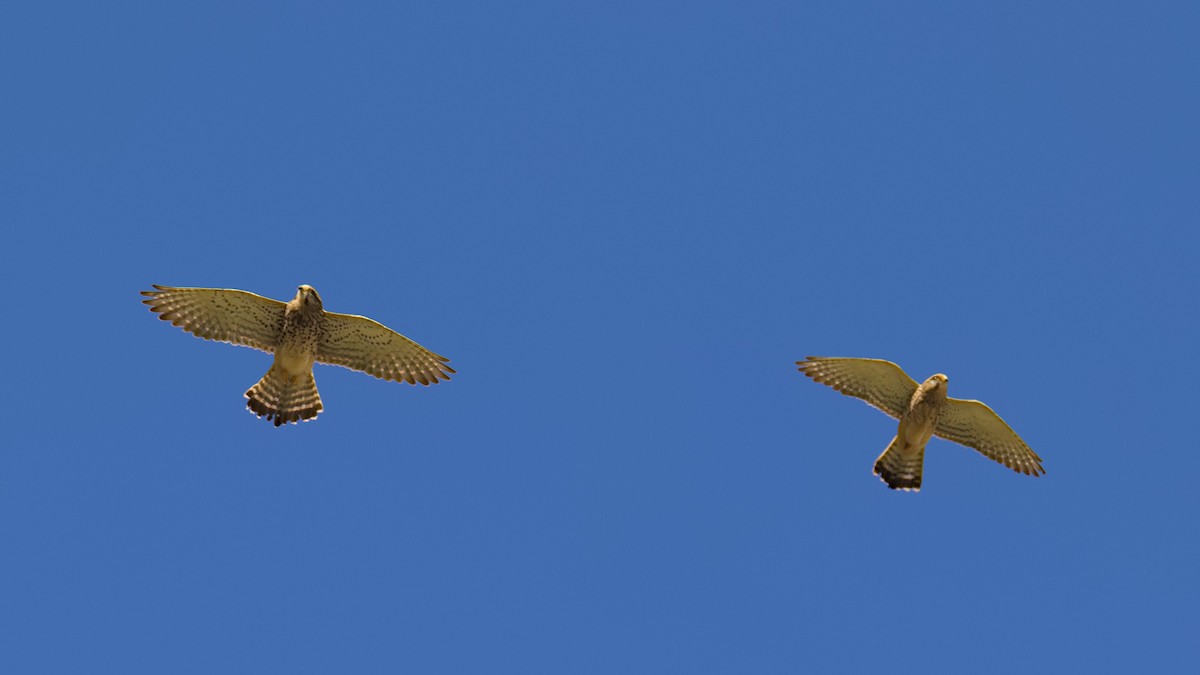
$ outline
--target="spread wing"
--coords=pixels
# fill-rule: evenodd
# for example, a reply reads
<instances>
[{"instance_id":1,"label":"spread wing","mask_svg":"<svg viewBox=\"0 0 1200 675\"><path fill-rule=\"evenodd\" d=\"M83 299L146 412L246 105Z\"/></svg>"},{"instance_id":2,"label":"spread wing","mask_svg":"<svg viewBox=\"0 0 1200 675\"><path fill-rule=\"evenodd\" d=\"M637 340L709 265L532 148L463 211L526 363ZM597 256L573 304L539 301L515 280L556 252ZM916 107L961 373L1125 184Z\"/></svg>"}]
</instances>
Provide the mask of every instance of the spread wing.
<instances>
[{"instance_id":1,"label":"spread wing","mask_svg":"<svg viewBox=\"0 0 1200 675\"><path fill-rule=\"evenodd\" d=\"M449 374L456 372L447 365L448 359L430 351L402 335L366 317L325 312L325 331L318 345L316 361L327 364L337 365L360 371L381 379L427 385L450 379Z\"/></svg>"},{"instance_id":2,"label":"spread wing","mask_svg":"<svg viewBox=\"0 0 1200 675\"><path fill-rule=\"evenodd\" d=\"M876 359L808 356L805 361L796 362L800 371L816 381L832 387L843 394L859 398L897 419L907 412L913 395L919 384L913 380L896 364L888 361Z\"/></svg>"},{"instance_id":3,"label":"spread wing","mask_svg":"<svg viewBox=\"0 0 1200 675\"><path fill-rule=\"evenodd\" d=\"M143 300L159 317L201 338L250 347L268 352L274 352L281 332L285 311L285 303L240 290L205 288L178 288L154 285L155 290L140 292L148 298Z\"/></svg>"},{"instance_id":4,"label":"spread wing","mask_svg":"<svg viewBox=\"0 0 1200 675\"><path fill-rule=\"evenodd\" d=\"M1028 475L1037 476L1046 473L1040 463L1040 458L991 408L979 401L947 398L939 414L934 435L971 447L986 456L1018 472Z\"/></svg>"}]
</instances>

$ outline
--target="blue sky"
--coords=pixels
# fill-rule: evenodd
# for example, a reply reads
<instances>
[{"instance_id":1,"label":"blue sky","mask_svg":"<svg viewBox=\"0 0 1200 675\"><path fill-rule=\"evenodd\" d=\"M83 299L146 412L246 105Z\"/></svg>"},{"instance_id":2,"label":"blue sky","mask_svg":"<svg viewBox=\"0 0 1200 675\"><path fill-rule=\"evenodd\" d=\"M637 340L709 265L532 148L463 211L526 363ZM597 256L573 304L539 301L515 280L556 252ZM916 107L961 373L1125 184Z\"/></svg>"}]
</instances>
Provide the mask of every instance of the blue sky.
<instances>
[{"instance_id":1,"label":"blue sky","mask_svg":"<svg viewBox=\"0 0 1200 675\"><path fill-rule=\"evenodd\" d=\"M1200 88L1199 11L1194 3L744 3L703 3L7 4L0 12L0 209L9 340L0 472L0 668L9 673L416 672L689 673L1182 671L1200 659L1195 416ZM137 294L151 284L237 287L284 300L308 282L332 311L367 314L450 358L459 375L438 387L410 387L327 366L315 372L327 410L315 422L278 429L246 412L242 392L266 372L269 355L195 339L152 316ZM896 426L876 410L805 379L793 364L808 353L893 359L917 379L948 373L951 395L989 402L1043 458L1048 475L1032 480L944 440L930 442L921 494L892 493L869 470Z\"/></svg>"}]
</instances>

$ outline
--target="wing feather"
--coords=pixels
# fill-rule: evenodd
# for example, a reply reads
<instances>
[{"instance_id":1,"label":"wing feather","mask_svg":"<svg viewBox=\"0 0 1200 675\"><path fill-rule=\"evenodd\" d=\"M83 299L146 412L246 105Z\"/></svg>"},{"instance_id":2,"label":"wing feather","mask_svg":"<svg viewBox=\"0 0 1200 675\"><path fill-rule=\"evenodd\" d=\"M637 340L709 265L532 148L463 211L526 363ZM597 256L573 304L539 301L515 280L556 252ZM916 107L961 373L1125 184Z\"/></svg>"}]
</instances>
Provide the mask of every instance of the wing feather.
<instances>
[{"instance_id":1,"label":"wing feather","mask_svg":"<svg viewBox=\"0 0 1200 675\"><path fill-rule=\"evenodd\" d=\"M432 352L406 337L367 317L325 312L325 330L318 344L316 361L360 371L381 379L426 385L449 379L454 370L447 365L448 359Z\"/></svg>"},{"instance_id":2,"label":"wing feather","mask_svg":"<svg viewBox=\"0 0 1200 675\"><path fill-rule=\"evenodd\" d=\"M947 398L940 411L934 433L940 437L972 448L989 458L1023 474L1037 476L1046 473L1040 464L1041 458L989 407L980 401Z\"/></svg>"},{"instance_id":3,"label":"wing feather","mask_svg":"<svg viewBox=\"0 0 1200 675\"><path fill-rule=\"evenodd\" d=\"M285 303L240 290L207 288L182 288L154 285L155 290L140 292L148 298L142 301L163 320L170 321L173 325L204 339L220 341L273 353L282 330L285 310Z\"/></svg>"},{"instance_id":4,"label":"wing feather","mask_svg":"<svg viewBox=\"0 0 1200 675\"><path fill-rule=\"evenodd\" d=\"M797 362L800 371L816 381L825 384L846 395L861 399L891 416L898 419L907 412L913 395L919 385L895 363L878 359L808 356L806 360Z\"/></svg>"}]
</instances>

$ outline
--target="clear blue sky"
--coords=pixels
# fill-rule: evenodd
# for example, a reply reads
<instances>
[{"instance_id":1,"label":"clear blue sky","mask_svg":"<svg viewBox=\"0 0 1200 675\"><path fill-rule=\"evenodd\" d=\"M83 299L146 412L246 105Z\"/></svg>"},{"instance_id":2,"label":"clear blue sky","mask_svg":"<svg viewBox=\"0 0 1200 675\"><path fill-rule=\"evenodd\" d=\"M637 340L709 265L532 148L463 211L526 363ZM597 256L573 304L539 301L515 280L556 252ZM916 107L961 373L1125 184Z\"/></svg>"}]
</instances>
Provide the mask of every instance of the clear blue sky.
<instances>
[{"instance_id":1,"label":"clear blue sky","mask_svg":"<svg viewBox=\"0 0 1200 675\"><path fill-rule=\"evenodd\" d=\"M7 357L0 465L0 669L7 673L503 673L1069 672L1185 670L1199 660L1197 379L1200 140L1200 11L1195 3L662 3L28 4L0 9L0 202ZM242 393L268 369L268 354L195 339L152 316L137 294L151 284L236 287L287 300L301 282L316 286L330 310L369 315L450 358L459 375L433 388L408 387L329 366L315 372L327 409L316 422L278 429L246 412ZM869 471L896 423L798 374L793 362L809 354L889 358L919 379L946 372L952 395L989 402L1043 458L1047 476L1028 479L948 441L931 441L920 495L891 492Z\"/></svg>"}]
</instances>

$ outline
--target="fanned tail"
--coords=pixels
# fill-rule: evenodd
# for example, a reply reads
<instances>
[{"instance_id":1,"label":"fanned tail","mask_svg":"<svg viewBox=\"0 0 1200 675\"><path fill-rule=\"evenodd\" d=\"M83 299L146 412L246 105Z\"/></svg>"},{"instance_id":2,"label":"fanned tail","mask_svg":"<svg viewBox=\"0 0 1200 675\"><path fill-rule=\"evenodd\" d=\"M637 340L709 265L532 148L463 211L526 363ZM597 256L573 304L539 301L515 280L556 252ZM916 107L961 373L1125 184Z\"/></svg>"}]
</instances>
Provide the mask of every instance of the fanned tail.
<instances>
[{"instance_id":1,"label":"fanned tail","mask_svg":"<svg viewBox=\"0 0 1200 675\"><path fill-rule=\"evenodd\" d=\"M274 421L276 427L286 423L293 423L314 418L324 409L311 371L297 376L290 375L276 365L272 365L264 377L245 393L248 408L257 415Z\"/></svg>"},{"instance_id":2,"label":"fanned tail","mask_svg":"<svg viewBox=\"0 0 1200 675\"><path fill-rule=\"evenodd\" d=\"M890 488L908 491L920 491L922 478L924 446L914 453L905 453L902 442L897 435L888 447L877 459L874 465L874 473L880 477Z\"/></svg>"}]
</instances>

